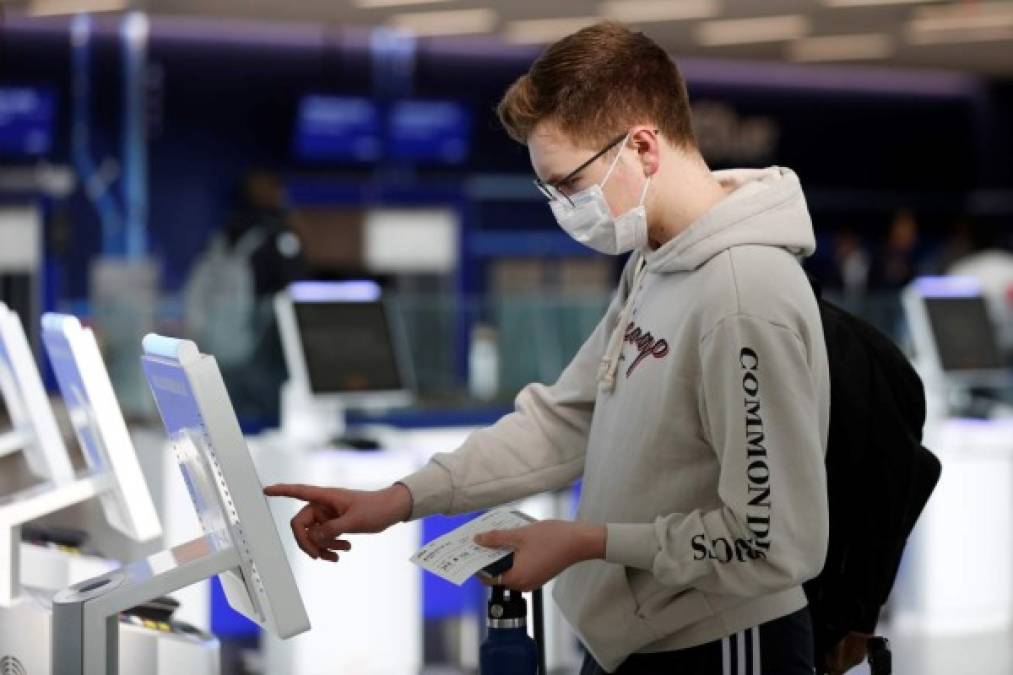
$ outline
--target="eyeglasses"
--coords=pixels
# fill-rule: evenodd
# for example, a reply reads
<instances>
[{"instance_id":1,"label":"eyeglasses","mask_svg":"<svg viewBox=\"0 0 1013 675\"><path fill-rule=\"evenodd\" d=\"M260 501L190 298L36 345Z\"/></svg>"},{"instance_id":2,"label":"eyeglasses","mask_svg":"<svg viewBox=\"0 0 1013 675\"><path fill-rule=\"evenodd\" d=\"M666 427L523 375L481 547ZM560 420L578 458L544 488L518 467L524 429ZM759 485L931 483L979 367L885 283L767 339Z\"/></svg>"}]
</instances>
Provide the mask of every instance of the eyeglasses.
<instances>
[{"instance_id":1,"label":"eyeglasses","mask_svg":"<svg viewBox=\"0 0 1013 675\"><path fill-rule=\"evenodd\" d=\"M583 170L621 142L627 137L627 132L624 132L608 143L605 147L578 167L562 178L552 183L545 182L538 178L534 178L534 183L539 190L550 202L561 198L565 199L573 207L573 203L569 196L562 192L557 186L566 183L572 179Z\"/></svg>"}]
</instances>

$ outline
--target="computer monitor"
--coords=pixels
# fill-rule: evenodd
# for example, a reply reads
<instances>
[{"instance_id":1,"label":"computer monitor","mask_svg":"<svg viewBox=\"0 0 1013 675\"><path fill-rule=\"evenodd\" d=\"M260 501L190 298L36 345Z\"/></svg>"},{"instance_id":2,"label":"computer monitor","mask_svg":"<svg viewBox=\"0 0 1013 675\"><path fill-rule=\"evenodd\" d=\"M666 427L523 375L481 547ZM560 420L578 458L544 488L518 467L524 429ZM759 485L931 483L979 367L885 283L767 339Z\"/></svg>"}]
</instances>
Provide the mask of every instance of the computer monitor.
<instances>
[{"instance_id":1,"label":"computer monitor","mask_svg":"<svg viewBox=\"0 0 1013 675\"><path fill-rule=\"evenodd\" d=\"M331 96L315 94L302 97L298 105L293 143L293 149L297 159L316 162L325 161L374 162L381 158L383 151L383 128L380 108L376 102L364 97Z\"/></svg>"},{"instance_id":2,"label":"computer monitor","mask_svg":"<svg viewBox=\"0 0 1013 675\"><path fill-rule=\"evenodd\" d=\"M1009 373L1003 362L993 324L990 320L980 285L973 277L920 277L910 284L903 293L903 301L919 366L928 373L968 386L996 384L1008 381Z\"/></svg>"},{"instance_id":3,"label":"computer monitor","mask_svg":"<svg viewBox=\"0 0 1013 675\"><path fill-rule=\"evenodd\" d=\"M460 164L468 158L471 136L472 114L466 105L456 101L407 99L393 102L388 110L387 151L389 156L395 159L418 162L426 161L449 164Z\"/></svg>"},{"instance_id":4,"label":"computer monitor","mask_svg":"<svg viewBox=\"0 0 1013 675\"><path fill-rule=\"evenodd\" d=\"M7 157L32 158L48 155L52 149L57 115L55 92L50 89L39 87L0 87L0 155Z\"/></svg>"},{"instance_id":5,"label":"computer monitor","mask_svg":"<svg viewBox=\"0 0 1013 675\"><path fill-rule=\"evenodd\" d=\"M143 339L144 354L142 365L203 531L222 550L235 548L237 564L218 574L230 606L274 634L284 638L309 630L309 621L262 490L262 486L251 458L214 356L201 354L193 342L150 334Z\"/></svg>"},{"instance_id":6,"label":"computer monitor","mask_svg":"<svg viewBox=\"0 0 1013 675\"><path fill-rule=\"evenodd\" d=\"M408 405L413 400L414 382L403 331L397 315L389 310L382 297L380 286L372 280L339 282L297 282L276 296L275 309L289 378L282 390L281 428L284 435L312 444L329 443L345 444L344 408L349 407L379 409Z\"/></svg>"},{"instance_id":7,"label":"computer monitor","mask_svg":"<svg viewBox=\"0 0 1013 675\"><path fill-rule=\"evenodd\" d=\"M100 500L104 514L110 525L135 540L145 541L161 535L161 525L94 335L90 328L83 327L75 316L50 313L44 315L42 321L42 338L72 425L89 469L94 473L109 473L112 477L112 488L101 493Z\"/></svg>"},{"instance_id":8,"label":"computer monitor","mask_svg":"<svg viewBox=\"0 0 1013 675\"><path fill-rule=\"evenodd\" d=\"M293 284L277 298L276 307L280 332L290 379L316 397L339 397L348 404L403 405L411 401L414 387L399 324L384 303L378 284L370 281L352 282L301 282Z\"/></svg>"},{"instance_id":9,"label":"computer monitor","mask_svg":"<svg viewBox=\"0 0 1013 675\"><path fill-rule=\"evenodd\" d=\"M0 455L23 450L29 470L41 479L58 483L74 480L74 472L70 460L19 316L0 302L0 390L13 428L0 435Z\"/></svg>"}]
</instances>

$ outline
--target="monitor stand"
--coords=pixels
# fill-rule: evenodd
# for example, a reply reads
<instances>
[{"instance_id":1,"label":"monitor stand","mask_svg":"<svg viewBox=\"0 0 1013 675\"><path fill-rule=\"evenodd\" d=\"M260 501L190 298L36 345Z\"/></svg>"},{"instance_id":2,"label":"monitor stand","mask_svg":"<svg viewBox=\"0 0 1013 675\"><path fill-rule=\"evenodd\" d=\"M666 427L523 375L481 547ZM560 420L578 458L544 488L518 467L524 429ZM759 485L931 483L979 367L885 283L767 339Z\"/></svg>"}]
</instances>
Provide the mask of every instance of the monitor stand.
<instances>
[{"instance_id":1,"label":"monitor stand","mask_svg":"<svg viewBox=\"0 0 1013 675\"><path fill-rule=\"evenodd\" d=\"M343 435L346 429L345 416L345 408L342 402L335 397L317 397L309 393L306 387L289 381L282 384L281 397L281 430L283 435L296 441L313 445L327 445Z\"/></svg>"},{"instance_id":2,"label":"monitor stand","mask_svg":"<svg viewBox=\"0 0 1013 675\"><path fill-rule=\"evenodd\" d=\"M84 473L67 484L40 483L0 498L0 570L0 607L8 607L18 602L21 591L20 553L21 549L21 527L28 522L103 494L111 489L113 481L108 473Z\"/></svg>"},{"instance_id":3,"label":"monitor stand","mask_svg":"<svg viewBox=\"0 0 1013 675\"><path fill-rule=\"evenodd\" d=\"M926 426L937 424L953 418L991 419L1000 417L1004 418L1013 416L1013 406L1005 393L1013 390L1013 372L1009 371L984 374L980 377L953 376L925 367L924 362L914 359L913 363L924 387L926 403Z\"/></svg>"},{"instance_id":4,"label":"monitor stand","mask_svg":"<svg viewBox=\"0 0 1013 675\"><path fill-rule=\"evenodd\" d=\"M52 672L64 675L117 675L119 662L119 614L132 608L226 571L240 567L240 554L231 543L224 543L218 535L205 535L188 542L126 565L109 573L76 584L56 593L52 602Z\"/></svg>"},{"instance_id":5,"label":"monitor stand","mask_svg":"<svg viewBox=\"0 0 1013 675\"><path fill-rule=\"evenodd\" d=\"M21 451L29 444L34 442L34 435L13 428L4 432L0 432L0 457L17 452Z\"/></svg>"}]
</instances>

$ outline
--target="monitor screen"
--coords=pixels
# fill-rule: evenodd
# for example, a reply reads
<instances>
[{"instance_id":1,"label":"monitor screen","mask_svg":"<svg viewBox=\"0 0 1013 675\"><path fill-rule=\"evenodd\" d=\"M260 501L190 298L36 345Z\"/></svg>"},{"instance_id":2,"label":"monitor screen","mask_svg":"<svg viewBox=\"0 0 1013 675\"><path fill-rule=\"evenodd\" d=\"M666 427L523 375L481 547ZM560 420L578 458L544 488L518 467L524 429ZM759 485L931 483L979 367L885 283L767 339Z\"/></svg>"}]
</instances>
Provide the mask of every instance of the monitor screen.
<instances>
[{"instance_id":1,"label":"monitor screen","mask_svg":"<svg viewBox=\"0 0 1013 675\"><path fill-rule=\"evenodd\" d=\"M142 542L161 535L161 527L157 513L94 335L90 329L82 326L76 316L48 313L42 319L43 341L72 426L88 465L93 471L108 473L113 481L113 488L102 494L100 499L107 521L122 533Z\"/></svg>"},{"instance_id":2,"label":"monitor screen","mask_svg":"<svg viewBox=\"0 0 1013 675\"><path fill-rule=\"evenodd\" d=\"M23 449L30 470L39 478L56 482L72 480L74 472L62 435L57 424L19 316L0 302L0 391L13 428L0 443L6 450Z\"/></svg>"},{"instance_id":3,"label":"monitor screen","mask_svg":"<svg viewBox=\"0 0 1013 675\"><path fill-rule=\"evenodd\" d=\"M52 148L55 108L54 93L45 89L25 87L0 87L0 155L23 157L34 157L48 154Z\"/></svg>"},{"instance_id":4,"label":"monitor screen","mask_svg":"<svg viewBox=\"0 0 1013 675\"><path fill-rule=\"evenodd\" d=\"M395 103L390 108L388 130L388 152L391 157L411 161L418 160L454 164L462 162L468 158L471 127L471 117L467 108L462 104L452 101L403 100Z\"/></svg>"},{"instance_id":5,"label":"monitor screen","mask_svg":"<svg viewBox=\"0 0 1013 675\"><path fill-rule=\"evenodd\" d=\"M993 325L988 316L984 300L980 295L961 297L926 297L924 301L941 366L944 372L994 370L1004 368L998 347Z\"/></svg>"},{"instance_id":6,"label":"monitor screen","mask_svg":"<svg viewBox=\"0 0 1013 675\"><path fill-rule=\"evenodd\" d=\"M310 95L301 100L298 110L293 144L296 157L303 160L341 160L357 162L370 162L380 158L382 150L382 132L381 117L377 104L365 98Z\"/></svg>"},{"instance_id":7,"label":"monitor screen","mask_svg":"<svg viewBox=\"0 0 1013 675\"><path fill-rule=\"evenodd\" d=\"M339 394L401 391L406 388L399 367L394 336L382 301L336 301L302 302L295 300L294 313L304 354L311 391L315 394Z\"/></svg>"},{"instance_id":8,"label":"monitor screen","mask_svg":"<svg viewBox=\"0 0 1013 675\"><path fill-rule=\"evenodd\" d=\"M145 355L142 360L145 374L203 531L217 547L233 546L238 554L239 566L219 574L228 603L235 609L279 637L289 637L309 629L309 621L254 465L215 359L199 353L194 343L149 333L143 341Z\"/></svg>"}]
</instances>

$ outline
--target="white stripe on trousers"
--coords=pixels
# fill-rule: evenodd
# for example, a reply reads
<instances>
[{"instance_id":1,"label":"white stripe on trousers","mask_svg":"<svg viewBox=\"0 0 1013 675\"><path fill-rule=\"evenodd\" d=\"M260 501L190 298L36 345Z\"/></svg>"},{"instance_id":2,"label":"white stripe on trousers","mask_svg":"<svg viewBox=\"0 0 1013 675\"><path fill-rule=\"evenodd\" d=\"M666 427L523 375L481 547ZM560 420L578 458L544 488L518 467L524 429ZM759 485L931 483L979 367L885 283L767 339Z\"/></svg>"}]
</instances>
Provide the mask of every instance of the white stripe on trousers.
<instances>
[{"instance_id":1,"label":"white stripe on trousers","mask_svg":"<svg viewBox=\"0 0 1013 675\"><path fill-rule=\"evenodd\" d=\"M762 675L760 649L760 636L759 627L754 627L751 629L752 633L752 657L753 675Z\"/></svg>"},{"instance_id":2,"label":"white stripe on trousers","mask_svg":"<svg viewBox=\"0 0 1013 675\"><path fill-rule=\"evenodd\" d=\"M723 637L721 641L722 657L722 675L762 675L761 665L759 627L752 627L746 632L740 632L730 636ZM747 639L751 640L752 648L751 660L747 664L745 645ZM731 657L733 648L735 650L737 667L736 673L732 674Z\"/></svg>"}]
</instances>

